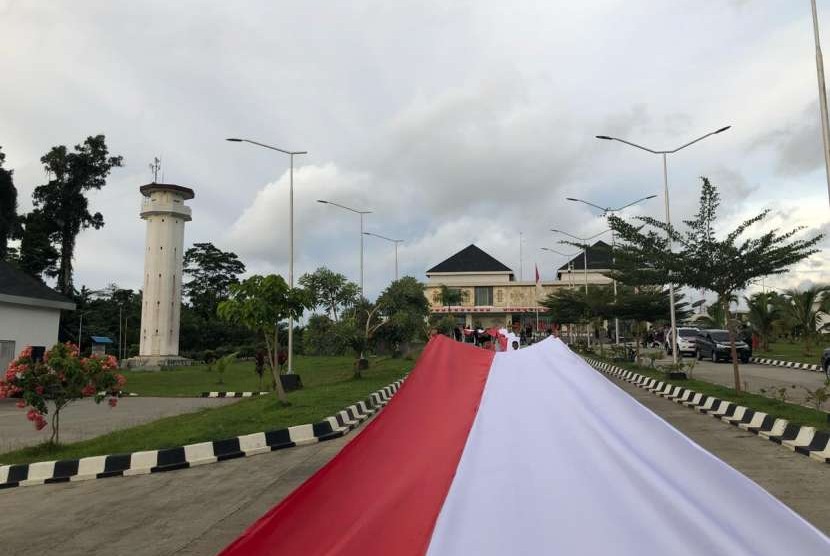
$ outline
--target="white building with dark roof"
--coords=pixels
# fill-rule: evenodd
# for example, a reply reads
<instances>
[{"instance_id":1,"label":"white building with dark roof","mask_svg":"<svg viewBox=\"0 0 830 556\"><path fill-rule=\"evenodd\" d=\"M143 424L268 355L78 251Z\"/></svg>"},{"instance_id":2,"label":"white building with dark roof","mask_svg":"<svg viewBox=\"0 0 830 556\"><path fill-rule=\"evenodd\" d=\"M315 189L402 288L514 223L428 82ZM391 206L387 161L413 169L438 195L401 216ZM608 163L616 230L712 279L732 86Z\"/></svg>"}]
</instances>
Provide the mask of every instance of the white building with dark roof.
<instances>
[{"instance_id":1,"label":"white building with dark roof","mask_svg":"<svg viewBox=\"0 0 830 556\"><path fill-rule=\"evenodd\" d=\"M58 333L61 310L75 310L75 303L47 286L40 281L5 262L0 261L0 370L5 370L8 364L26 346L42 346L48 349L58 342Z\"/></svg>"},{"instance_id":2,"label":"white building with dark roof","mask_svg":"<svg viewBox=\"0 0 830 556\"><path fill-rule=\"evenodd\" d=\"M478 247L472 244L426 271L427 281L425 292L432 314L451 314L456 318L459 326L473 327L510 326L515 322L535 327L537 316L541 328L547 328L550 320L540 302L559 287L581 287L587 275L589 285L610 284L611 280L601 274L609 263L603 258L606 251L600 242L588 248L588 273L584 272L584 256L580 255L557 271L557 281L542 281L537 287L536 281L518 281L512 269ZM441 291L444 286L452 290L458 290L462 296L461 304L456 306L444 306ZM576 258L582 263L576 270Z\"/></svg>"}]
</instances>

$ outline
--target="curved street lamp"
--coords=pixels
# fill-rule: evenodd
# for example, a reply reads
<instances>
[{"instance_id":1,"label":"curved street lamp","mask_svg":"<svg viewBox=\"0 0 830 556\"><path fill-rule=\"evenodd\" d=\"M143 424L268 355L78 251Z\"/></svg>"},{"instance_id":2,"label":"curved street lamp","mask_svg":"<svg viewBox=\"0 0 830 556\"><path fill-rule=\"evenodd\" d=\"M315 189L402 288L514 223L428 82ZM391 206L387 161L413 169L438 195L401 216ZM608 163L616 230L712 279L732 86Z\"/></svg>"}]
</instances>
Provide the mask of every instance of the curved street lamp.
<instances>
[{"instance_id":1,"label":"curved street lamp","mask_svg":"<svg viewBox=\"0 0 830 556\"><path fill-rule=\"evenodd\" d=\"M348 207L331 201L318 199L316 202L331 205L358 214L360 217L360 289L361 297L364 297L364 246L363 235L364 221L363 219L364 215L373 213L370 211L363 211Z\"/></svg>"},{"instance_id":2,"label":"curved street lamp","mask_svg":"<svg viewBox=\"0 0 830 556\"><path fill-rule=\"evenodd\" d=\"M632 142L627 140L611 136L603 135L597 135L596 138L606 140L619 142L650 153L662 155L664 184L664 199L666 219L666 224L671 226L670 214L669 195L667 175L667 155L675 153L704 139L714 135L719 134L731 128L731 125L712 131L676 148L668 150L656 150ZM672 332L672 351L673 363L677 365L677 341L676 318L674 300L674 284L671 280L669 285L670 301L670 316ZM668 243L668 248L670 252L672 248L671 236L669 234Z\"/></svg>"},{"instance_id":3,"label":"curved street lamp","mask_svg":"<svg viewBox=\"0 0 830 556\"><path fill-rule=\"evenodd\" d=\"M248 143L289 155L290 159L290 179L289 202L289 242L290 246L289 253L289 287L294 288L294 226L293 222L294 212L294 190L293 185L294 155L300 155L307 154L307 151L292 151L286 150L252 140L240 138L227 138L226 140L232 142L243 142ZM293 316L289 316L288 335L288 358L287 362L288 366L287 374L293 374Z\"/></svg>"},{"instance_id":4,"label":"curved street lamp","mask_svg":"<svg viewBox=\"0 0 830 556\"><path fill-rule=\"evenodd\" d=\"M370 232L363 232L363 235L371 236L375 237L394 243L395 253L395 280L398 281L398 244L403 242L405 240L399 239L394 239L378 234Z\"/></svg>"}]
</instances>

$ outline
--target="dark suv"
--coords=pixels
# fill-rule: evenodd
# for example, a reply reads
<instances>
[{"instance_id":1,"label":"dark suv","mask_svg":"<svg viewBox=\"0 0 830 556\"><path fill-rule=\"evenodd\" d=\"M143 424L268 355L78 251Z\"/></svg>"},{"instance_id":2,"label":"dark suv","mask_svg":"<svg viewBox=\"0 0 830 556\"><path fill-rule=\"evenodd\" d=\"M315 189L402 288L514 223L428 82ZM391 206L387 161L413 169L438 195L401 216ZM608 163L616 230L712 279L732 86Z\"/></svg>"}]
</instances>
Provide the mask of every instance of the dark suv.
<instances>
[{"instance_id":1,"label":"dark suv","mask_svg":"<svg viewBox=\"0 0 830 556\"><path fill-rule=\"evenodd\" d=\"M824 349L821 359L821 366L826 375L829 380L830 378L830 347Z\"/></svg>"},{"instance_id":2,"label":"dark suv","mask_svg":"<svg viewBox=\"0 0 830 556\"><path fill-rule=\"evenodd\" d=\"M721 360L731 360L731 349L729 341L729 332L725 330L701 330L697 338L697 359L709 358L714 362ZM748 363L750 358L751 352L750 347L743 341L736 339L735 343L738 356L742 363Z\"/></svg>"}]
</instances>

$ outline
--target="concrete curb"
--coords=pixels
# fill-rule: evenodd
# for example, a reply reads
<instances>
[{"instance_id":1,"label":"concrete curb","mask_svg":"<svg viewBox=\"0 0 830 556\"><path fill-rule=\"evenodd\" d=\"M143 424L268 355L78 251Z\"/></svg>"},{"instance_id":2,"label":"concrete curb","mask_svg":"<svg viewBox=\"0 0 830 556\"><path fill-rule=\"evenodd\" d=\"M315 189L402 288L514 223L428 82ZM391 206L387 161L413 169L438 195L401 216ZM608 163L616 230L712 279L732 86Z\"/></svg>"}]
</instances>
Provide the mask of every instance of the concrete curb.
<instances>
[{"instance_id":1,"label":"concrete curb","mask_svg":"<svg viewBox=\"0 0 830 556\"><path fill-rule=\"evenodd\" d=\"M765 358L751 357L749 362L753 363L774 366L812 371L823 372L820 365L814 364L803 363L781 360L777 360Z\"/></svg>"},{"instance_id":2,"label":"concrete curb","mask_svg":"<svg viewBox=\"0 0 830 556\"><path fill-rule=\"evenodd\" d=\"M198 397L205 398L241 398L257 396L262 395L267 395L271 392L219 392L214 391L210 392L202 392Z\"/></svg>"},{"instance_id":3,"label":"concrete curb","mask_svg":"<svg viewBox=\"0 0 830 556\"><path fill-rule=\"evenodd\" d=\"M344 436L386 405L398 391L405 379L401 379L373 393L365 401L360 401L317 423L301 425L277 430L256 433L220 440L163 449L122 454L95 456L77 459L0 466L0 489L14 487L98 479L116 476L140 475L186 468L241 457L246 457L286 448L320 442Z\"/></svg>"},{"instance_id":4,"label":"concrete curb","mask_svg":"<svg viewBox=\"0 0 830 556\"><path fill-rule=\"evenodd\" d=\"M813 427L791 424L787 421L762 412L757 412L749 408L696 392L687 388L644 376L633 371L626 370L609 363L585 357L586 362L598 371L623 380L653 393L742 429L781 445L790 450L824 463L830 463L830 432L817 430Z\"/></svg>"}]
</instances>

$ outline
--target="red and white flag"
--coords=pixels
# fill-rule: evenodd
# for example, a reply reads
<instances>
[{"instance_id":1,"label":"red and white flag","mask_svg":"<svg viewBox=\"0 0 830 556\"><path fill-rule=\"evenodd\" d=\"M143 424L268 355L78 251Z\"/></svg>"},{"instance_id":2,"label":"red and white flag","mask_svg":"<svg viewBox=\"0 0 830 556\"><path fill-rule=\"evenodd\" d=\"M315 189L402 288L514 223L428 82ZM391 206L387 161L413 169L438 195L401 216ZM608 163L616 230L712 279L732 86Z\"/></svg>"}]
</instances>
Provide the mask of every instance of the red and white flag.
<instances>
[{"instance_id":1,"label":"red and white flag","mask_svg":"<svg viewBox=\"0 0 830 556\"><path fill-rule=\"evenodd\" d=\"M493 353L439 336L431 340L411 374L389 405L327 465L262 517L222 553L226 555L418 555L597 554L638 555L649 554L830 555L829 539L751 480L710 454L592 369L560 341L552 338L521 350Z\"/></svg>"}]
</instances>

